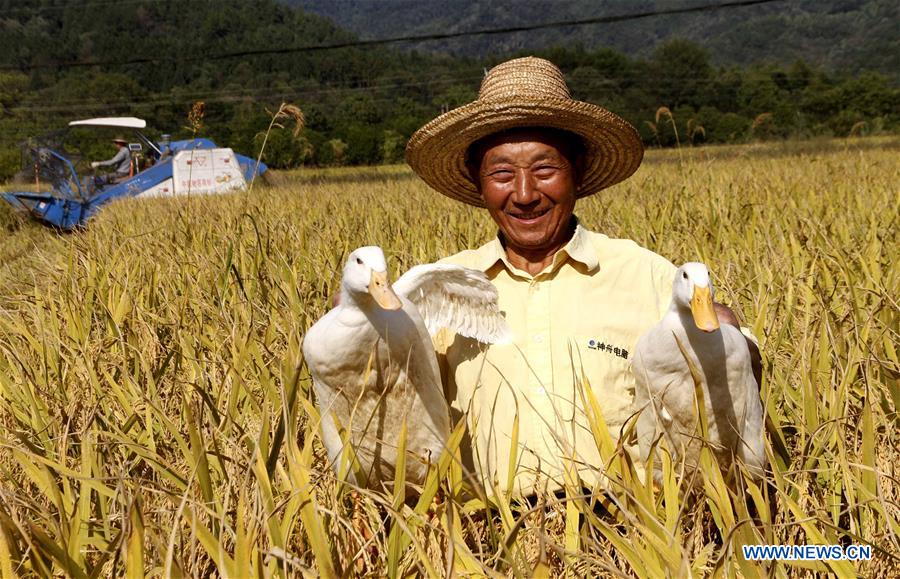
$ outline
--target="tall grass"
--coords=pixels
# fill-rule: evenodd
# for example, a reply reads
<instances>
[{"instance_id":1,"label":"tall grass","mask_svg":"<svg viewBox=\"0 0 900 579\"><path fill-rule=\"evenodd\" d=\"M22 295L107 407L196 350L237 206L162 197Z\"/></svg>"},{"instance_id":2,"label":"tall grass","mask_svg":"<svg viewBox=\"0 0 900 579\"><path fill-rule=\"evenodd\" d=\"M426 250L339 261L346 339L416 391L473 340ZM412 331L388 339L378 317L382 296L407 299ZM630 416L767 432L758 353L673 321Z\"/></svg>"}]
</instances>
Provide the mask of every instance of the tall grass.
<instances>
[{"instance_id":1,"label":"tall grass","mask_svg":"<svg viewBox=\"0 0 900 579\"><path fill-rule=\"evenodd\" d=\"M585 383L581 396L611 484L608 493L589 493L573 478L565 492L522 500L467 486L458 462L445 454L417 500L355 488L330 472L316 430L316 412L300 347L303 333L325 310L338 285L343 258L357 245L380 244L395 273L486 241L494 230L486 214L435 195L403 169L289 173L278 187L229 196L120 201L103 210L84 232L63 236L0 213L7 234L0 245L0 575L279 577L464 573L507 576L594 575L808 575L828 570L839 575L895 576L900 570L898 332L900 287L896 140L792 149L784 146L694 150L652 154L635 178L578 204L576 211L588 227L614 236L629 237L677 262L703 259L715 274L721 300L731 304L761 340L772 471L763 486L729 484L716 468L707 468L693 496L663 453L663 485L642 478L603 424L602 403ZM741 557L740 544L872 544L874 561L750 564Z\"/></svg>"}]
</instances>

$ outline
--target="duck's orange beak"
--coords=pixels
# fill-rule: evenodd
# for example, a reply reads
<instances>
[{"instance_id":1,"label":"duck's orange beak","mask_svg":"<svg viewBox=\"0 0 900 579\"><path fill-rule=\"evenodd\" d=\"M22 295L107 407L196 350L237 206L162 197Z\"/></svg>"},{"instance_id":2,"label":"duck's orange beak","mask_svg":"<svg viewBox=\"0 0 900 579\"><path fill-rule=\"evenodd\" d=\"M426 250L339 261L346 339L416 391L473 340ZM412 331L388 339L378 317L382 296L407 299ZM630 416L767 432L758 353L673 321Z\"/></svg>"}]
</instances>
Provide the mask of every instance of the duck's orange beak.
<instances>
[{"instance_id":1,"label":"duck's orange beak","mask_svg":"<svg viewBox=\"0 0 900 579\"><path fill-rule=\"evenodd\" d=\"M402 307L402 303L399 298L393 290L387 278L387 272L380 272L372 271L371 278L368 287L369 292L379 306L386 310L397 310Z\"/></svg>"},{"instance_id":2,"label":"duck's orange beak","mask_svg":"<svg viewBox=\"0 0 900 579\"><path fill-rule=\"evenodd\" d=\"M703 287L695 286L691 303L691 310L696 326L703 331L708 332L715 332L720 326L713 304L709 286Z\"/></svg>"}]
</instances>

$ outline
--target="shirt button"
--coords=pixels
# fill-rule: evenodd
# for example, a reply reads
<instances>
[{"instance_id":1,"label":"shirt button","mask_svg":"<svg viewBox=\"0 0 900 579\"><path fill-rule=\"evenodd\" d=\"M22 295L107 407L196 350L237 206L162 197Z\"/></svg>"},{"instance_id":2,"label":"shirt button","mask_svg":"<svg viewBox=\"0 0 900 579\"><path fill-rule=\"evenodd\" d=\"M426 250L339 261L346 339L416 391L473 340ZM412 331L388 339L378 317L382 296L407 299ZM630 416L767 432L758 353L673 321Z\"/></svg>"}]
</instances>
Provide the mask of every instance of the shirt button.
<instances>
[{"instance_id":1,"label":"shirt button","mask_svg":"<svg viewBox=\"0 0 900 579\"><path fill-rule=\"evenodd\" d=\"M545 340L543 334L535 334L533 338L534 342L537 343L541 343Z\"/></svg>"},{"instance_id":2,"label":"shirt button","mask_svg":"<svg viewBox=\"0 0 900 579\"><path fill-rule=\"evenodd\" d=\"M541 395L545 395L546 393L546 391L544 387L539 387L536 389L536 393Z\"/></svg>"}]
</instances>

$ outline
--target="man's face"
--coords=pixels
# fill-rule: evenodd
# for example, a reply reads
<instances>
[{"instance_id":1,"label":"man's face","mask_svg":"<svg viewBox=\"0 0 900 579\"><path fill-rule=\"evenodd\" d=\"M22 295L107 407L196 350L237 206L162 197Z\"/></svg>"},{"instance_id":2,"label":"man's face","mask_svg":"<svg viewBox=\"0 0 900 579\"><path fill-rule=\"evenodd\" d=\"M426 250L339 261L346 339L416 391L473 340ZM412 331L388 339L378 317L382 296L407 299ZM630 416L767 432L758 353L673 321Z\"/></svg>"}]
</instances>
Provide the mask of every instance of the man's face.
<instances>
[{"instance_id":1,"label":"man's face","mask_svg":"<svg viewBox=\"0 0 900 579\"><path fill-rule=\"evenodd\" d=\"M562 135L539 129L524 129L498 135L487 140L477 148L482 158L477 170L479 189L488 210L504 235L507 243L521 250L536 251L543 249L556 250L560 245L560 241L567 239L568 228L575 204L578 174L572 152L577 148Z\"/></svg>"}]
</instances>

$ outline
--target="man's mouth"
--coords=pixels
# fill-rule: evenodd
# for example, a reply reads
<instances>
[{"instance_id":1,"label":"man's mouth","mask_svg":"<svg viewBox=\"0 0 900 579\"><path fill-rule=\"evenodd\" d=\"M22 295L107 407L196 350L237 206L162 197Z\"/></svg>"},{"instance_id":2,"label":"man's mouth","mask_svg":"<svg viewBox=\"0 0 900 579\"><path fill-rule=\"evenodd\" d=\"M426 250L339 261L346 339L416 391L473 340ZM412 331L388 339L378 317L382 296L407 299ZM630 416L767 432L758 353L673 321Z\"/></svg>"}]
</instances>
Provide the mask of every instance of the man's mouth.
<instances>
[{"instance_id":1,"label":"man's mouth","mask_svg":"<svg viewBox=\"0 0 900 579\"><path fill-rule=\"evenodd\" d=\"M537 210L528 212L514 213L506 213L511 217L517 220L522 221L532 221L536 220L550 212L550 207L545 209Z\"/></svg>"}]
</instances>

